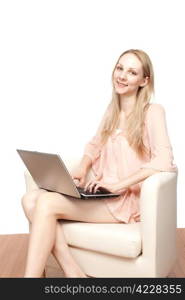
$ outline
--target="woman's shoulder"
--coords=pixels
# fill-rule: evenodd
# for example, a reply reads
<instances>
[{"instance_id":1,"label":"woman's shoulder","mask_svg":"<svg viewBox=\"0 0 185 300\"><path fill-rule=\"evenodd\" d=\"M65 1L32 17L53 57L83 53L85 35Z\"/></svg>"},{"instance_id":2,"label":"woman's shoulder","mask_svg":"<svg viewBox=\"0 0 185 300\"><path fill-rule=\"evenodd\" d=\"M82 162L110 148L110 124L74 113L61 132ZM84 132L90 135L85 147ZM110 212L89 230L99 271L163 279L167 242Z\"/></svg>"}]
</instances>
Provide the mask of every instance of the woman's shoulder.
<instances>
[{"instance_id":1,"label":"woman's shoulder","mask_svg":"<svg viewBox=\"0 0 185 300\"><path fill-rule=\"evenodd\" d=\"M163 110L164 112L164 108L162 104L158 103L150 103L149 106L148 111L154 112L155 111L159 111Z\"/></svg>"},{"instance_id":2,"label":"woman's shoulder","mask_svg":"<svg viewBox=\"0 0 185 300\"><path fill-rule=\"evenodd\" d=\"M165 109L164 109L163 105L162 105L159 103L150 103L146 113L146 119L151 117L153 116L157 118L160 115L165 113Z\"/></svg>"}]
</instances>

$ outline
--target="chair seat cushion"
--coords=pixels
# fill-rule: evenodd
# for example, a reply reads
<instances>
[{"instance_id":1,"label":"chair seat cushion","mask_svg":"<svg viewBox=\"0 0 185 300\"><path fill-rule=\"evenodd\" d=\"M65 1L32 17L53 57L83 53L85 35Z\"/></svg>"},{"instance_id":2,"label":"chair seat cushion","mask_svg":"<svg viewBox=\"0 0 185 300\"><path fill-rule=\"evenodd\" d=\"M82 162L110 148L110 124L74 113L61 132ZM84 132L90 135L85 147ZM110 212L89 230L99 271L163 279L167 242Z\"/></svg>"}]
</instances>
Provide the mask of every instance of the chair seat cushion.
<instances>
[{"instance_id":1,"label":"chair seat cushion","mask_svg":"<svg viewBox=\"0 0 185 300\"><path fill-rule=\"evenodd\" d=\"M141 235L140 222L128 224L120 223L122 224L110 223L88 223L72 221L66 221L62 220L62 223L67 243L71 246L80 248L87 249L98 252L105 253L117 256L125 257L130 258L134 258L141 254Z\"/></svg>"}]
</instances>

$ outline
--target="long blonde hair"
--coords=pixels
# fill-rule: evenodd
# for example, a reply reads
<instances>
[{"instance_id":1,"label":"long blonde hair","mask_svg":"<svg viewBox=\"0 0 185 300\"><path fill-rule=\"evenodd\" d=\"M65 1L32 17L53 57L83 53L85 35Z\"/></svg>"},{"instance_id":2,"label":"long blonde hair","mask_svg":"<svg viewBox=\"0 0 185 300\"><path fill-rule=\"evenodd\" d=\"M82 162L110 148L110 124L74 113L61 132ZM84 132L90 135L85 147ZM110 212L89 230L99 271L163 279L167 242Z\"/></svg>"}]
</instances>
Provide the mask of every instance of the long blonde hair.
<instances>
[{"instance_id":1,"label":"long blonde hair","mask_svg":"<svg viewBox=\"0 0 185 300\"><path fill-rule=\"evenodd\" d=\"M150 59L148 55L144 51L136 49L131 49L122 53L118 59L112 73L112 85L113 83L113 76L116 66L121 58L124 54L129 53L135 54L142 64L144 77L148 77L149 79L148 83L143 87L139 87L136 98L136 103L133 109L130 114L126 118L126 137L129 144L135 151L137 155L141 158L145 157L146 153L148 156L148 150L145 146L143 142L143 133L145 114L149 106L149 104L152 94L154 94L154 76L153 67ZM121 107L120 104L120 98L113 88L112 93L112 99L108 106L108 113L101 127L100 133L102 145L106 142L108 138L113 132L119 124Z\"/></svg>"}]
</instances>

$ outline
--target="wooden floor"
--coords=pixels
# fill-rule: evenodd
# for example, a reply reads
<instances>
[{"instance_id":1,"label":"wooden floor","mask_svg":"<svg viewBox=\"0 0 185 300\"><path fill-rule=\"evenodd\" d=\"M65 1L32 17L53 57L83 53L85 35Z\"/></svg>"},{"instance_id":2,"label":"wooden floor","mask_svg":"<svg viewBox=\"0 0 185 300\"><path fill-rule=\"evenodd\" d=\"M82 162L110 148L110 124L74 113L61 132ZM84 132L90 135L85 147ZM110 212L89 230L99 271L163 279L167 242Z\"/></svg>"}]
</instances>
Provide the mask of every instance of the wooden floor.
<instances>
[{"instance_id":1,"label":"wooden floor","mask_svg":"<svg viewBox=\"0 0 185 300\"><path fill-rule=\"evenodd\" d=\"M11 277L9 278L19 277L23 277L26 259L29 234L16 234L14 235L0 235L0 277L4 278ZM171 271L167 277L178 277L185 278L185 228L177 228L177 250L178 256L176 264ZM55 260L51 255L48 261L48 266L47 270L46 277L65 277L62 271Z\"/></svg>"}]
</instances>

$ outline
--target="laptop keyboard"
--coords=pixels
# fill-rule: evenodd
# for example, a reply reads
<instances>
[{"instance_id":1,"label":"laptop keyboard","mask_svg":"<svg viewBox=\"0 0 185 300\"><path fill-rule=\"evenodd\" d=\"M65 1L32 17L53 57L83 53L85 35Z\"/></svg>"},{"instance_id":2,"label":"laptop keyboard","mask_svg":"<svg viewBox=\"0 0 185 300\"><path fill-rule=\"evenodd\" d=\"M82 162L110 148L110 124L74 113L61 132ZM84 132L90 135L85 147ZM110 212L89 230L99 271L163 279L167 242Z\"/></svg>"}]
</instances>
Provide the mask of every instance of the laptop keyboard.
<instances>
[{"instance_id":1,"label":"laptop keyboard","mask_svg":"<svg viewBox=\"0 0 185 300\"><path fill-rule=\"evenodd\" d=\"M77 188L79 192L80 193L84 193L86 195L92 195L107 194L111 194L111 192L104 188L100 187L95 193L93 192L87 191L89 190L85 191L83 190L85 189L78 187Z\"/></svg>"}]
</instances>

